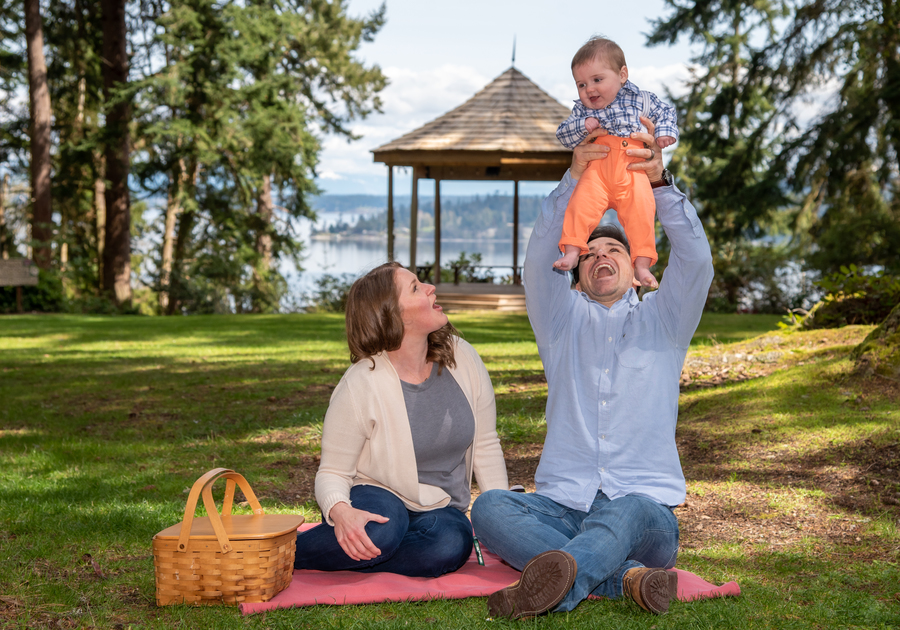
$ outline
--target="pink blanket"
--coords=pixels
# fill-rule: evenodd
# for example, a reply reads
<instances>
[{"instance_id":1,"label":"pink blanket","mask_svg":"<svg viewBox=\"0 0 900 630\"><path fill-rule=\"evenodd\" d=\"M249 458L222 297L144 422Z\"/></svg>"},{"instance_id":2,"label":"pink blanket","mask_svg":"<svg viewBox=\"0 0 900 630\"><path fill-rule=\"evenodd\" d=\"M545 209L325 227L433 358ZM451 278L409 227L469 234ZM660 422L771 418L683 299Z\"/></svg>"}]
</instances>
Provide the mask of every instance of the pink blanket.
<instances>
[{"instance_id":1,"label":"pink blanket","mask_svg":"<svg viewBox=\"0 0 900 630\"><path fill-rule=\"evenodd\" d=\"M376 603L390 601L396 602L438 599L454 599L486 596L516 581L521 573L502 562L500 558L483 548L484 567L478 564L474 551L464 566L457 571L437 578L414 578L391 573L360 573L349 571L325 572L309 570L294 570L291 585L266 603L240 603L240 610L245 615L278 608L286 608L324 604L335 605ZM740 594L739 586L733 581L718 587L709 583L692 573L678 569L673 569L678 575L678 599L683 601ZM301 526L302 531L317 524L312 523Z\"/></svg>"}]
</instances>

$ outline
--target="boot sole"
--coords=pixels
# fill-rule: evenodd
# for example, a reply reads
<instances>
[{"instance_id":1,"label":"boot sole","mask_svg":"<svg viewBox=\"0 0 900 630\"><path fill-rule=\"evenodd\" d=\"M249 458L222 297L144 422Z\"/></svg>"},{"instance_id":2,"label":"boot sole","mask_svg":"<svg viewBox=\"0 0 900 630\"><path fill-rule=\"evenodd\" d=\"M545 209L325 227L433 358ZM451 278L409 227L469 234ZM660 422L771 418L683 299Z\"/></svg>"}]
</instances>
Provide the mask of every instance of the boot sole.
<instances>
[{"instance_id":1,"label":"boot sole","mask_svg":"<svg viewBox=\"0 0 900 630\"><path fill-rule=\"evenodd\" d=\"M643 602L652 613L663 614L668 611L671 600L677 596L677 585L678 577L676 573L661 569L647 574L641 582L640 591Z\"/></svg>"},{"instance_id":2,"label":"boot sole","mask_svg":"<svg viewBox=\"0 0 900 630\"><path fill-rule=\"evenodd\" d=\"M514 619L538 615L550 610L559 604L572 587L577 571L577 565L573 557L564 551L551 550L533 557L524 568L518 582L492 594L488 599L488 609L491 617L509 617Z\"/></svg>"}]
</instances>

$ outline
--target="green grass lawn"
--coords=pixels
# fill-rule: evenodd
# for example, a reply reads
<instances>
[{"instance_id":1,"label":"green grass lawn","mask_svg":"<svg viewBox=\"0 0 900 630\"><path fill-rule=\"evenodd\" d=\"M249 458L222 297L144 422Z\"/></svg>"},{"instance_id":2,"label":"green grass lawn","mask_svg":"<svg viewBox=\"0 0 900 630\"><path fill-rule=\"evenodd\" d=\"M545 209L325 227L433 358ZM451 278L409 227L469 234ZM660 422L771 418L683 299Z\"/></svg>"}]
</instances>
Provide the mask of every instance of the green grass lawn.
<instances>
[{"instance_id":1,"label":"green grass lawn","mask_svg":"<svg viewBox=\"0 0 900 630\"><path fill-rule=\"evenodd\" d=\"M587 601L571 613L521 622L487 621L484 599L346 607L318 607L242 617L234 607L155 606L151 537L181 519L189 486L205 471L221 465L246 475L267 512L299 513L318 521L312 486L322 421L331 391L349 362L340 314L155 318L64 316L0 316L0 628L217 628L522 627L523 623L551 628L794 628L895 627L900 617L898 508L871 498L900 496L900 416L892 391L852 381L847 355L852 345L809 333L773 337L779 317L706 315L695 337L696 353L755 353L759 357L781 356L778 369L752 379L689 390L682 397L679 439L689 490L688 505L678 514L684 526L679 566L716 582L736 580L744 592L739 598L678 604L665 617L651 617L625 601ZM491 373L498 399L498 424L506 451L526 450L543 439L546 386L531 329L524 314L455 314L452 321L477 348Z\"/></svg>"}]
</instances>

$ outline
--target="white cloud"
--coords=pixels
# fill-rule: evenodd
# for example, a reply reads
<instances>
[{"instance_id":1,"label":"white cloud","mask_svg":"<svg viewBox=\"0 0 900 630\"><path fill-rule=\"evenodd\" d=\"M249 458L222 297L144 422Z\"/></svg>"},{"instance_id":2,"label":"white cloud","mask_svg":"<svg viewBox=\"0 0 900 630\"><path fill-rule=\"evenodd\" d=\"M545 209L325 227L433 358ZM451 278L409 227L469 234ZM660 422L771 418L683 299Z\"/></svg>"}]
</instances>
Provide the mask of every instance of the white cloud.
<instances>
[{"instance_id":1,"label":"white cloud","mask_svg":"<svg viewBox=\"0 0 900 630\"><path fill-rule=\"evenodd\" d=\"M681 63L662 66L646 66L634 68L629 68L629 79L643 90L651 91L665 100L665 88L668 87L675 95L682 95L686 90L685 82L690 78L688 65Z\"/></svg>"},{"instance_id":2,"label":"white cloud","mask_svg":"<svg viewBox=\"0 0 900 630\"><path fill-rule=\"evenodd\" d=\"M416 71L395 67L383 69L391 82L382 93L383 113L375 114L352 125L353 133L363 138L349 143L343 137L329 136L324 139L319 168L319 185L327 190L338 190L326 182L358 183L353 188L355 193L361 185L371 189L374 181L375 188L369 191L375 194L382 194L385 165L373 162L371 150L419 127L462 104L493 79L465 66L446 64L426 71Z\"/></svg>"},{"instance_id":3,"label":"white cloud","mask_svg":"<svg viewBox=\"0 0 900 630\"><path fill-rule=\"evenodd\" d=\"M469 67L450 64L445 64L431 70L419 71L395 67L391 67L384 69L390 82L382 94L386 121L411 130L458 106L467 100L492 79Z\"/></svg>"}]
</instances>

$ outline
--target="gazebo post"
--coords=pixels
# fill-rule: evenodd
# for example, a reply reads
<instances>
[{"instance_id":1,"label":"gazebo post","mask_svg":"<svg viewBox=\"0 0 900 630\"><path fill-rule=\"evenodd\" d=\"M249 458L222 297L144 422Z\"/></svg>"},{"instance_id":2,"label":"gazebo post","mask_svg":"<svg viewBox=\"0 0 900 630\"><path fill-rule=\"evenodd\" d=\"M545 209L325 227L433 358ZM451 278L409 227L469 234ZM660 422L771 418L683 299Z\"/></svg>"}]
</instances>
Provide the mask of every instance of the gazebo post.
<instances>
[{"instance_id":1,"label":"gazebo post","mask_svg":"<svg viewBox=\"0 0 900 630\"><path fill-rule=\"evenodd\" d=\"M388 184L387 207L387 257L389 262L395 261L394 250L394 216L393 193L393 166L388 164Z\"/></svg>"},{"instance_id":2,"label":"gazebo post","mask_svg":"<svg viewBox=\"0 0 900 630\"><path fill-rule=\"evenodd\" d=\"M513 284L518 285L522 284L518 268L518 245L519 223L519 180L514 180L514 187L513 210L513 232L512 236L513 274Z\"/></svg>"},{"instance_id":3,"label":"gazebo post","mask_svg":"<svg viewBox=\"0 0 900 630\"><path fill-rule=\"evenodd\" d=\"M409 270L415 274L417 274L416 260L417 238L418 208L418 169L413 167L411 200L410 213L410 259Z\"/></svg>"},{"instance_id":4,"label":"gazebo post","mask_svg":"<svg viewBox=\"0 0 900 630\"><path fill-rule=\"evenodd\" d=\"M435 178L435 190L434 213L435 230L434 235L434 253L435 257L434 266L434 285L440 284L441 278L440 264L441 256L441 196L440 192L441 182L440 178Z\"/></svg>"}]
</instances>

